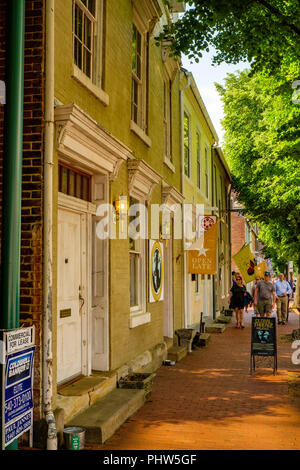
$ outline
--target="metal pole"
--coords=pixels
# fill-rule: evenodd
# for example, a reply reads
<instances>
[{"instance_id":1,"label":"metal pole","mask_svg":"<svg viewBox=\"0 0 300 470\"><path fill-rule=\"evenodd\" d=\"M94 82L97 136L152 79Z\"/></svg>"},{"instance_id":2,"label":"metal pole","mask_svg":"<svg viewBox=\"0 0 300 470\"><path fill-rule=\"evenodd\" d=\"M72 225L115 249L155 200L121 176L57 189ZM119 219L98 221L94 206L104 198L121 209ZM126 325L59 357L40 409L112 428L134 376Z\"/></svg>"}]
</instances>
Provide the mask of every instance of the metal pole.
<instances>
[{"instance_id":1,"label":"metal pole","mask_svg":"<svg viewBox=\"0 0 300 470\"><path fill-rule=\"evenodd\" d=\"M1 258L1 304L0 329L14 329L19 327L20 307L20 256L21 222L22 180L23 116L24 76L25 6L25 0L8 0L7 5L7 65L6 84L7 88L4 131L3 189L2 212L2 235ZM9 450L17 450L19 441L15 441L5 448Z\"/></svg>"}]
</instances>

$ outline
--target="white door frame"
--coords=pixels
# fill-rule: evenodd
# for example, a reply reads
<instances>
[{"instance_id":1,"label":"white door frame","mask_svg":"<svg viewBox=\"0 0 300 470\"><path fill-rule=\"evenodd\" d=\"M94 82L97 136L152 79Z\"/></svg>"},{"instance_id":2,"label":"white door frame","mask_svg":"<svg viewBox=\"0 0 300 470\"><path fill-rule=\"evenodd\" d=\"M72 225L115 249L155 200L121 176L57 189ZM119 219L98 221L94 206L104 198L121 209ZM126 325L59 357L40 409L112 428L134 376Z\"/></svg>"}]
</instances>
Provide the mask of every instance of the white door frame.
<instances>
[{"instance_id":1,"label":"white door frame","mask_svg":"<svg viewBox=\"0 0 300 470\"><path fill-rule=\"evenodd\" d=\"M82 255L81 274L82 278L81 285L81 294L84 300L81 313L82 319L82 375L90 375L92 368L92 355L91 324L91 282L88 280L91 279L91 257L92 235L92 217L96 212L96 205L58 192L58 209L62 209L81 214L81 220L86 222L85 224L81 224L81 240L84 240L85 247L82 247Z\"/></svg>"},{"instance_id":2,"label":"white door frame","mask_svg":"<svg viewBox=\"0 0 300 470\"><path fill-rule=\"evenodd\" d=\"M170 240L165 240L164 245L164 336L169 338L173 338L174 310L173 282L173 240L171 235Z\"/></svg>"}]
</instances>

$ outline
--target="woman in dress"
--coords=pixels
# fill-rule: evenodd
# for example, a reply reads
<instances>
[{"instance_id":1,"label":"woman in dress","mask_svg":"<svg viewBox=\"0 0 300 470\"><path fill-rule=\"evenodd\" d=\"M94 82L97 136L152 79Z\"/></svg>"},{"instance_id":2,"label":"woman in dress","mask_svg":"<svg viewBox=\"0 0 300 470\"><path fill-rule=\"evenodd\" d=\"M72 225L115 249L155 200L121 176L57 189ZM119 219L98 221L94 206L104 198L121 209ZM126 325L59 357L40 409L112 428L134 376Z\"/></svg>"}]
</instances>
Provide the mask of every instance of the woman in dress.
<instances>
[{"instance_id":1,"label":"woman in dress","mask_svg":"<svg viewBox=\"0 0 300 470\"><path fill-rule=\"evenodd\" d=\"M246 289L243 283L241 275L236 274L235 278L236 282L232 287L230 291L230 296L229 300L230 304L230 308L234 309L236 314L236 322L237 320L236 328L244 328L243 320L244 312L244 301L246 293Z\"/></svg>"}]
</instances>

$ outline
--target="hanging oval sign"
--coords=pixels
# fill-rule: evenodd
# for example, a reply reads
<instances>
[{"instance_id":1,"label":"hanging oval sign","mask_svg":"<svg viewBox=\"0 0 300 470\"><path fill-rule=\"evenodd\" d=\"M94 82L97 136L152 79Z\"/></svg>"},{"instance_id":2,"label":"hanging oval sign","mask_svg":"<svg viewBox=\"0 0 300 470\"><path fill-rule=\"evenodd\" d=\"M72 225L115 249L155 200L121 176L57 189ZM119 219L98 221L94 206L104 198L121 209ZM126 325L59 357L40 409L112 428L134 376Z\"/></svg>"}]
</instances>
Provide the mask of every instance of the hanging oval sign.
<instances>
[{"instance_id":1,"label":"hanging oval sign","mask_svg":"<svg viewBox=\"0 0 300 470\"><path fill-rule=\"evenodd\" d=\"M163 257L161 245L159 242L154 242L151 250L150 257L150 284L152 296L155 301L159 301L162 300L163 280Z\"/></svg>"}]
</instances>

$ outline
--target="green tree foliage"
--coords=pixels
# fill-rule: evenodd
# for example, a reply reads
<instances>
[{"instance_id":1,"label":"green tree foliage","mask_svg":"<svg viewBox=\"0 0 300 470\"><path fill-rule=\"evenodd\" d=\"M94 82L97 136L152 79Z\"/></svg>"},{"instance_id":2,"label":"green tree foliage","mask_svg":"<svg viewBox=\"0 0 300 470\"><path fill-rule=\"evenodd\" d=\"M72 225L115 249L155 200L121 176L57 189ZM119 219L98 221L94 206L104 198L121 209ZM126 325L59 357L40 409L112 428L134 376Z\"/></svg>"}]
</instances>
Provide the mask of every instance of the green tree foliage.
<instances>
[{"instance_id":1,"label":"green tree foliage","mask_svg":"<svg viewBox=\"0 0 300 470\"><path fill-rule=\"evenodd\" d=\"M244 204L247 215L260 225L262 242L267 245L267 254L280 263L292 259L299 265L300 251L300 121L300 105L293 103L291 82L282 74L271 76L262 73L250 74L248 70L228 75L224 87L216 85L224 104L225 117L223 123L225 130L225 154L230 166L233 178L233 187L237 191L239 201ZM295 67L294 71L296 75L300 72Z\"/></svg>"},{"instance_id":2,"label":"green tree foliage","mask_svg":"<svg viewBox=\"0 0 300 470\"><path fill-rule=\"evenodd\" d=\"M266 68L273 70L280 66L287 56L291 62L300 59L299 39L300 35L300 0L188 0L186 11L177 22L166 26L159 39L166 38L173 40L172 52L176 55L183 53L198 62L204 50L208 51L210 46L214 47L217 51L213 61L216 65L222 62L235 63L242 61L247 61L252 64L254 69ZM166 4L169 0L164 0Z\"/></svg>"}]
</instances>

